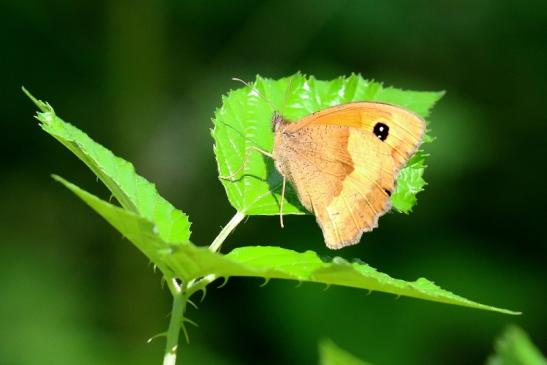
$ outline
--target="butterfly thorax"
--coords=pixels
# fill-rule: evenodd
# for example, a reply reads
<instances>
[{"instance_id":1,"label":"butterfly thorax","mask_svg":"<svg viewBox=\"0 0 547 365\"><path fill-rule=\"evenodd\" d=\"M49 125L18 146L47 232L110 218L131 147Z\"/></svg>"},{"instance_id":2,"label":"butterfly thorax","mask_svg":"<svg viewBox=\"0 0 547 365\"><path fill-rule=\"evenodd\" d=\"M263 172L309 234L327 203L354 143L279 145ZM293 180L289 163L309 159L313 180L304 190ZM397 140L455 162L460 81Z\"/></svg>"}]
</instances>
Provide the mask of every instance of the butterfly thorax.
<instances>
[{"instance_id":1,"label":"butterfly thorax","mask_svg":"<svg viewBox=\"0 0 547 365\"><path fill-rule=\"evenodd\" d=\"M275 111L272 117L272 128L274 132L277 132L280 128L283 125L287 123L287 121L285 121L281 114Z\"/></svg>"},{"instance_id":2,"label":"butterfly thorax","mask_svg":"<svg viewBox=\"0 0 547 365\"><path fill-rule=\"evenodd\" d=\"M284 145L284 130L288 122L277 112L275 112L272 117L272 128L274 132L274 141L273 156L276 166L278 170L282 175L287 176L288 171L282 167L286 166L285 162L286 160L286 154L282 146Z\"/></svg>"}]
</instances>

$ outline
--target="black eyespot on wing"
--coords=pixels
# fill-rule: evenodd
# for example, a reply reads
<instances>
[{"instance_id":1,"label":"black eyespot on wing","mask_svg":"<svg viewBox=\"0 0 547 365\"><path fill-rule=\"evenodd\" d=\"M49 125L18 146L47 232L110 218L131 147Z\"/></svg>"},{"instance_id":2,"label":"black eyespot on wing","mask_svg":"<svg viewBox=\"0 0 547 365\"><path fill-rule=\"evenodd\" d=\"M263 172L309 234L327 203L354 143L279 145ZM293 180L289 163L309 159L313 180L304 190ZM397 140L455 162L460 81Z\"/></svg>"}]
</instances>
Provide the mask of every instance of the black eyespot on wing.
<instances>
[{"instance_id":1,"label":"black eyespot on wing","mask_svg":"<svg viewBox=\"0 0 547 365\"><path fill-rule=\"evenodd\" d=\"M389 127L385 124L381 122L377 122L374 127L373 129L373 133L382 141L383 141L388 138L389 132Z\"/></svg>"},{"instance_id":2,"label":"black eyespot on wing","mask_svg":"<svg viewBox=\"0 0 547 365\"><path fill-rule=\"evenodd\" d=\"M385 193L389 196L393 195L392 194L392 191L388 189L385 188L383 189Z\"/></svg>"}]
</instances>

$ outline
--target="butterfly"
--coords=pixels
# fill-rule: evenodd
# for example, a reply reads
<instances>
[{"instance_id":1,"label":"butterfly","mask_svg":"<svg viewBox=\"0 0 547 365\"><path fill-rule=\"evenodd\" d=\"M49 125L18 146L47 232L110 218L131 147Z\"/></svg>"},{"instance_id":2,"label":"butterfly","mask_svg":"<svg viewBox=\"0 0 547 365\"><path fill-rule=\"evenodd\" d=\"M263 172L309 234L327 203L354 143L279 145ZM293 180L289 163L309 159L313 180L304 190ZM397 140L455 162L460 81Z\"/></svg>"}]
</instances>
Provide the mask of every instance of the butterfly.
<instances>
[{"instance_id":1,"label":"butterfly","mask_svg":"<svg viewBox=\"0 0 547 365\"><path fill-rule=\"evenodd\" d=\"M309 115L294 123L284 120L280 114L274 114L272 124L275 135L272 155L277 169L283 177L283 196L286 180L293 186L302 205L315 216L323 232L326 245L333 250L358 243L363 233L377 227L379 218L391 208L390 197L395 188L398 173L421 144L425 130L425 121L413 113L397 106L375 102L352 102L331 107Z\"/></svg>"},{"instance_id":2,"label":"butterfly","mask_svg":"<svg viewBox=\"0 0 547 365\"><path fill-rule=\"evenodd\" d=\"M295 122L288 121L276 111L271 119L274 138L272 153L256 147L251 148L273 159L276 168L283 178L281 187L280 218L283 227L283 204L287 181L292 185L301 204L314 215L322 230L327 247L337 249L358 243L363 233L377 228L379 218L391 208L390 196L395 191L397 175L416 151L422 142L426 126L424 120L412 112L391 104L364 101L346 103L330 107L308 115Z\"/></svg>"}]
</instances>

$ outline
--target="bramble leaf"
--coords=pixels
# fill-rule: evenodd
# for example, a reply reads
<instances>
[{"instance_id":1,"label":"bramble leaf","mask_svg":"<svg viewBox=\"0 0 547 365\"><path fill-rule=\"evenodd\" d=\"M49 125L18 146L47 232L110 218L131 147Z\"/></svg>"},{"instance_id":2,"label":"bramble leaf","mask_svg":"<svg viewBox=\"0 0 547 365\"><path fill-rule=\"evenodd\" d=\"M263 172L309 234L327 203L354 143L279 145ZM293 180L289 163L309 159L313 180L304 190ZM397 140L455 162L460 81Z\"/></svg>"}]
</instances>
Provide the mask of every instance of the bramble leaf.
<instances>
[{"instance_id":1,"label":"bramble leaf","mask_svg":"<svg viewBox=\"0 0 547 365\"><path fill-rule=\"evenodd\" d=\"M86 134L77 128L59 118L50 105L36 99L23 89L26 93L42 111L38 113L36 117L40 122L42 129L51 135L64 145L89 167L98 178L105 184L112 194L124 208L147 219L155 224L161 237L166 241L172 243L185 243L189 241L190 235L190 223L187 215L175 208L157 192L155 185L137 174L132 164L116 156L110 151L94 141Z\"/></svg>"},{"instance_id":2,"label":"bramble leaf","mask_svg":"<svg viewBox=\"0 0 547 365\"><path fill-rule=\"evenodd\" d=\"M274 215L279 213L281 177L273 165L272 160L248 148L254 146L270 152L273 146L272 115L276 110L289 120L295 121L309 114L331 106L354 101L379 101L394 104L408 109L425 118L433 106L442 96L443 92L427 92L405 91L389 87L385 88L379 83L365 80L359 75L338 78L330 81L324 81L298 74L277 80L268 79L258 76L252 85L253 89L245 87L230 91L222 100L222 106L215 111L213 135L215 142L215 152L220 176L231 176L236 173L235 179L220 179L227 193L229 201L236 210L247 215ZM408 213L416 203L415 195L423 189L425 182L422 177L425 167L424 160L426 155L419 150L398 176L396 189L391 198L394 208L399 211ZM304 210L296 198L293 189L289 185L284 204L284 214L305 214ZM426 136L424 141L430 141L430 137Z\"/></svg>"},{"instance_id":3,"label":"bramble leaf","mask_svg":"<svg viewBox=\"0 0 547 365\"><path fill-rule=\"evenodd\" d=\"M153 224L142 217L98 198L59 177L54 177L84 201L135 245L168 276L173 276L187 282L210 275L216 278L228 278L234 276L270 279L283 279L351 287L394 294L398 296L405 296L509 314L518 313L473 302L442 289L429 280L422 278L412 282L395 279L363 263L351 263L340 257L336 257L330 261L322 261L315 252L307 251L302 253L278 247L260 246L250 246L237 248L226 255L215 253L204 247L197 247L191 243L184 245L173 245L164 241L155 230Z\"/></svg>"}]
</instances>

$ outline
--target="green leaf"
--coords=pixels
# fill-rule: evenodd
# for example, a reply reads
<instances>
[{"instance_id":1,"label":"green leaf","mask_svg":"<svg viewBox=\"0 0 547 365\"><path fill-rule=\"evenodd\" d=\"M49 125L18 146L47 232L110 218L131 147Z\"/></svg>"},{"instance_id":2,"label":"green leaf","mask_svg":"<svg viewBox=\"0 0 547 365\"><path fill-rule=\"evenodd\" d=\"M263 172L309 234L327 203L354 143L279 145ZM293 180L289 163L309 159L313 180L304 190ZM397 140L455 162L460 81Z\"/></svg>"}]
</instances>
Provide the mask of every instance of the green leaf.
<instances>
[{"instance_id":1,"label":"green leaf","mask_svg":"<svg viewBox=\"0 0 547 365\"><path fill-rule=\"evenodd\" d=\"M126 238L130 241L158 267L166 274L173 273L163 264L162 252L166 250L170 250L171 245L163 240L160 236L159 231L153 223L135 213L102 200L60 177L53 174L54 179L62 184L75 194L112 225L117 230ZM191 244L182 245L180 246L186 246ZM189 230L185 233L189 234Z\"/></svg>"},{"instance_id":2,"label":"green leaf","mask_svg":"<svg viewBox=\"0 0 547 365\"><path fill-rule=\"evenodd\" d=\"M394 279L365 264L356 262L351 263L337 256L330 262L322 261L312 250L301 253L279 247L253 246L238 248L225 255L215 253L204 247L197 247L190 243L183 245L172 245L162 240L154 225L143 217L102 200L59 177L54 177L83 200L92 208L139 248L146 256L168 276L178 277L186 282L209 276L211 280L222 277L227 278L234 276L263 278L268 280L273 278L351 287L383 292L433 301L510 314L518 313L473 302L442 289L423 277L413 282Z\"/></svg>"},{"instance_id":3,"label":"green leaf","mask_svg":"<svg viewBox=\"0 0 547 365\"><path fill-rule=\"evenodd\" d=\"M345 351L338 347L335 343L330 340L322 340L319 345L319 364L322 365L370 365L370 363L361 360L349 353Z\"/></svg>"},{"instance_id":4,"label":"green leaf","mask_svg":"<svg viewBox=\"0 0 547 365\"><path fill-rule=\"evenodd\" d=\"M309 114L333 105L355 101L380 101L398 105L413 111L425 118L433 106L442 96L443 92L428 92L406 91L393 88L385 88L379 83L365 80L359 75L338 78L330 81L317 80L313 77L307 77L301 74L297 74L278 80L266 79L258 76L251 88L245 87L230 91L222 100L222 106L215 111L213 135L215 142L215 152L220 176L230 176L239 171L235 179L221 179L229 200L233 207L238 211L248 215L274 215L279 213L281 177L270 159L249 148L254 146L271 152L273 145L273 134L271 120L274 111L280 111L286 119L295 121ZM408 213L416 203L415 195L424 188L425 182L422 177L425 167L424 160L426 155L420 150L398 176L396 189L391 198L394 208L399 211ZM284 204L284 214L305 214L304 210L297 200L293 189L289 185ZM432 137L426 136L424 141L430 141Z\"/></svg>"},{"instance_id":5,"label":"green leaf","mask_svg":"<svg viewBox=\"0 0 547 365\"><path fill-rule=\"evenodd\" d=\"M131 163L115 156L112 152L94 141L86 134L72 125L61 120L50 105L36 99L27 91L23 89L28 96L42 111L35 116L40 122L42 129L51 135L64 145L89 167L93 172L107 187L122 206L129 211L139 215L154 223L160 235L166 242L175 243L185 243L189 241L190 235L190 223L187 215L175 208L157 193L156 186L137 174Z\"/></svg>"},{"instance_id":6,"label":"green leaf","mask_svg":"<svg viewBox=\"0 0 547 365\"><path fill-rule=\"evenodd\" d=\"M476 303L442 289L430 281L422 278L412 282L394 279L361 262L351 263L339 257L327 262L320 259L316 253L309 251L301 253L277 247L245 247L236 249L224 256L203 247L197 247L188 241L190 234L190 225L186 216L160 197L152 184L136 174L131 164L114 156L111 152L94 142L84 133L58 118L48 104L34 100L44 112L38 115L42 128L52 135L71 150L99 176L120 202L121 208L99 198L56 176L55 178L83 200L120 232L148 257L168 277L176 277L188 283L195 283L189 290L203 289L215 279L236 276L283 279L352 287L379 291L399 295L510 314L515 312Z\"/></svg>"},{"instance_id":7,"label":"green leaf","mask_svg":"<svg viewBox=\"0 0 547 365\"><path fill-rule=\"evenodd\" d=\"M489 358L486 365L547 365L547 360L534 345L524 331L518 327L514 326L509 326L495 343L496 353Z\"/></svg>"},{"instance_id":8,"label":"green leaf","mask_svg":"<svg viewBox=\"0 0 547 365\"><path fill-rule=\"evenodd\" d=\"M399 172L398 181L404 181L403 184L398 183L395 193L391 197L392 204L401 212L405 213L409 213L417 201L416 194L423 190L426 183L423 178L423 174L426 166L425 161L426 156L423 152L419 152L411 158L406 167Z\"/></svg>"},{"instance_id":9,"label":"green leaf","mask_svg":"<svg viewBox=\"0 0 547 365\"><path fill-rule=\"evenodd\" d=\"M398 296L405 296L480 309L495 311L508 314L519 314L515 312L480 304L466 299L443 289L423 277L411 282L392 278L388 275L380 272L365 263L359 262L349 262L338 256L327 262L321 260L315 252L309 251L301 253L279 247L249 246L235 249L225 256L226 258L241 265L239 270L235 272L236 276L256 276L268 279L277 278L351 287L394 294ZM225 272L220 268L214 268L217 276L227 277L234 274L233 268Z\"/></svg>"}]
</instances>

